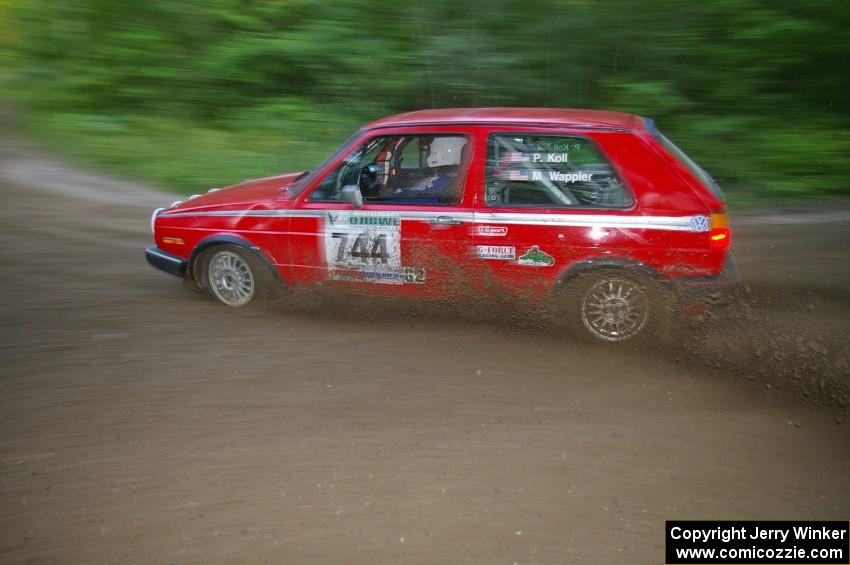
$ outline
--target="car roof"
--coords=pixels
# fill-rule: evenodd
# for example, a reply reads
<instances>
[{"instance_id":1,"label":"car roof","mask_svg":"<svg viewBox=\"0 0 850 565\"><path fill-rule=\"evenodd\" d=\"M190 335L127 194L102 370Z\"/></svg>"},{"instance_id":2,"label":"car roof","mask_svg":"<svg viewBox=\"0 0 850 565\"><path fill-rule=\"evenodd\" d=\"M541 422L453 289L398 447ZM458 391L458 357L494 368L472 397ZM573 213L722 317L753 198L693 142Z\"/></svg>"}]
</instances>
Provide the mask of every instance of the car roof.
<instances>
[{"instance_id":1,"label":"car roof","mask_svg":"<svg viewBox=\"0 0 850 565\"><path fill-rule=\"evenodd\" d=\"M643 117L626 113L581 109L539 108L504 108L460 108L434 109L415 111L382 118L367 125L366 129L409 125L472 124L496 125L501 124L524 125L561 126L575 127L583 129L610 129L647 130L647 122Z\"/></svg>"}]
</instances>

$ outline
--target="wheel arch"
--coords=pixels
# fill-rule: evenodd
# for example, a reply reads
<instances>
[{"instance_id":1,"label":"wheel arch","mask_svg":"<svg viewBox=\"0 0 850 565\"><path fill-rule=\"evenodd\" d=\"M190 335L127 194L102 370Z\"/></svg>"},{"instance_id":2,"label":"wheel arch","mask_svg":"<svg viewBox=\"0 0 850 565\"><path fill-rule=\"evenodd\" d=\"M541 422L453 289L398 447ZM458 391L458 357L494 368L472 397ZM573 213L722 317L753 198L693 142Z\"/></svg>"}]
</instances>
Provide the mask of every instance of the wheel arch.
<instances>
[{"instance_id":1,"label":"wheel arch","mask_svg":"<svg viewBox=\"0 0 850 565\"><path fill-rule=\"evenodd\" d=\"M272 259L262 249L243 237L232 234L216 234L203 239L195 246L189 259L186 271L188 280L199 290L204 288L202 279L197 271L198 260L205 251L213 247L225 245L229 245L241 248L251 252L257 257L261 259L275 279L286 284Z\"/></svg>"},{"instance_id":2,"label":"wheel arch","mask_svg":"<svg viewBox=\"0 0 850 565\"><path fill-rule=\"evenodd\" d=\"M645 262L623 257L598 257L579 261L566 267L561 273L552 292L552 303L561 308L555 311L563 317L576 335L583 336L587 335L610 342L590 329L581 314L581 304L584 294L583 290L594 283L593 276L587 277L581 276L607 272L616 276L621 273L626 278L642 278L646 284L650 314L637 334L621 339L625 341L648 336L652 339L669 340L678 333L678 298L673 280L665 276L662 271Z\"/></svg>"},{"instance_id":3,"label":"wheel arch","mask_svg":"<svg viewBox=\"0 0 850 565\"><path fill-rule=\"evenodd\" d=\"M602 257L581 260L568 266L560 273L552 290L552 294L557 294L580 275L603 269L616 269L625 271L636 272L663 286L668 286L670 282L659 270L644 262L632 259L620 257Z\"/></svg>"}]
</instances>

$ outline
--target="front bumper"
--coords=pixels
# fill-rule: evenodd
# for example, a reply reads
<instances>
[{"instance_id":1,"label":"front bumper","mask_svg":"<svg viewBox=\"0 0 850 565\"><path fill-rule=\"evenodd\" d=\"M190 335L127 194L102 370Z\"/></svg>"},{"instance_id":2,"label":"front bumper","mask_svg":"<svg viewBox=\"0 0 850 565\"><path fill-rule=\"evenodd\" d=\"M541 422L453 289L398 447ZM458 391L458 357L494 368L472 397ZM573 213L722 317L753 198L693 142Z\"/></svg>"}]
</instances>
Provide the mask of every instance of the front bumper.
<instances>
[{"instance_id":1,"label":"front bumper","mask_svg":"<svg viewBox=\"0 0 850 565\"><path fill-rule=\"evenodd\" d=\"M161 270L179 277L184 278L187 265L187 260L177 256L172 255L161 250L156 245L151 245L145 249L145 257L149 264Z\"/></svg>"},{"instance_id":2,"label":"front bumper","mask_svg":"<svg viewBox=\"0 0 850 565\"><path fill-rule=\"evenodd\" d=\"M736 302L740 295L740 280L732 257L729 255L722 271L719 275L706 277L686 277L680 278L675 281L677 293L682 304L691 305L701 304L706 305L726 305Z\"/></svg>"}]
</instances>

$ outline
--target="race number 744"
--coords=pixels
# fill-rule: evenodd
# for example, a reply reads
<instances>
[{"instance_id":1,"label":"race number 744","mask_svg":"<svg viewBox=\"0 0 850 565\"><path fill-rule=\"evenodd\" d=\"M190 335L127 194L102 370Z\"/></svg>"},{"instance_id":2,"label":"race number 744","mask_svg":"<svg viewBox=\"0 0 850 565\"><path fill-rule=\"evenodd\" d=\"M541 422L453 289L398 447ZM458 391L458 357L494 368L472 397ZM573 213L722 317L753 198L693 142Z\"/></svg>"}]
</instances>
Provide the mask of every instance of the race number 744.
<instances>
[{"instance_id":1,"label":"race number 744","mask_svg":"<svg viewBox=\"0 0 850 565\"><path fill-rule=\"evenodd\" d=\"M365 264L370 259L377 260L384 264L388 263L389 257L386 234L377 234L373 239L368 232L362 232L352 239L351 234L342 232L334 232L331 237L339 241L336 258L336 263L345 263L348 257L354 258ZM350 248L348 243L351 242Z\"/></svg>"}]
</instances>

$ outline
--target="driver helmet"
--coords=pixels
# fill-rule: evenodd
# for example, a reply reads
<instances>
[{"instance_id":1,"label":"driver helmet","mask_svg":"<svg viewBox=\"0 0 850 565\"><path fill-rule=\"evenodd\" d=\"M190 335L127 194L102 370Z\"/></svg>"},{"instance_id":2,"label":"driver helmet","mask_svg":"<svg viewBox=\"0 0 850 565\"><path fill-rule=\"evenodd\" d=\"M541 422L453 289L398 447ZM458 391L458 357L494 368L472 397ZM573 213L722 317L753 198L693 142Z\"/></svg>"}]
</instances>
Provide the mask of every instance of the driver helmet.
<instances>
[{"instance_id":1,"label":"driver helmet","mask_svg":"<svg viewBox=\"0 0 850 565\"><path fill-rule=\"evenodd\" d=\"M466 144L466 139L463 137L436 137L430 144L428 157L426 161L429 168L433 168L445 166L456 166L460 164L463 149Z\"/></svg>"}]
</instances>

